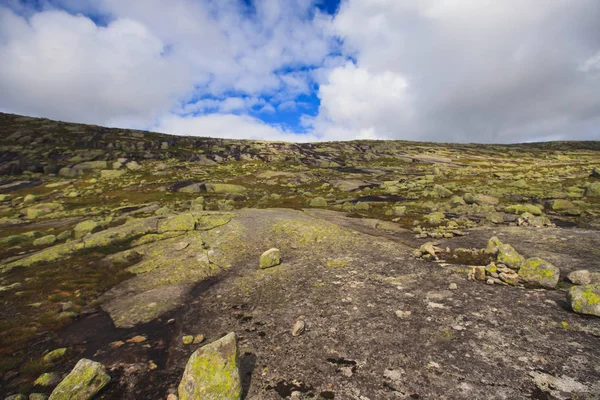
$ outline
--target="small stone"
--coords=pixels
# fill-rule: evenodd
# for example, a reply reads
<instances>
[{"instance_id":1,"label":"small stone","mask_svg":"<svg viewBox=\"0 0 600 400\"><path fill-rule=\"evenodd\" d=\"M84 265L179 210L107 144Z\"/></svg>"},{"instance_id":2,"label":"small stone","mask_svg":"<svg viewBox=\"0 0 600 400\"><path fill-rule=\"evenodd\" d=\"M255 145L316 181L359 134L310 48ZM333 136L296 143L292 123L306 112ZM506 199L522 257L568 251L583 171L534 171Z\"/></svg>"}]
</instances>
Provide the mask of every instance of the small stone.
<instances>
[{"instance_id":1,"label":"small stone","mask_svg":"<svg viewBox=\"0 0 600 400\"><path fill-rule=\"evenodd\" d=\"M113 342L112 342L108 345L112 348L118 348L124 345L126 343L122 341L115 341Z\"/></svg>"},{"instance_id":2,"label":"small stone","mask_svg":"<svg viewBox=\"0 0 600 400\"><path fill-rule=\"evenodd\" d=\"M34 240L33 243L34 246L46 246L54 244L57 240L57 237L54 235L48 235Z\"/></svg>"},{"instance_id":3,"label":"small stone","mask_svg":"<svg viewBox=\"0 0 600 400\"><path fill-rule=\"evenodd\" d=\"M184 335L182 339L182 343L185 345L189 345L193 344L194 340L194 336L192 335Z\"/></svg>"},{"instance_id":4,"label":"small stone","mask_svg":"<svg viewBox=\"0 0 600 400\"><path fill-rule=\"evenodd\" d=\"M276 248L272 248L263 253L260 258L260 263L259 265L261 269L264 269L279 265L281 263L281 259L280 250Z\"/></svg>"},{"instance_id":5,"label":"small stone","mask_svg":"<svg viewBox=\"0 0 600 400\"><path fill-rule=\"evenodd\" d=\"M199 334L195 336L194 336L192 345L193 344L199 344L203 342L205 338L204 335L200 334Z\"/></svg>"},{"instance_id":6,"label":"small stone","mask_svg":"<svg viewBox=\"0 0 600 400\"><path fill-rule=\"evenodd\" d=\"M291 333L293 337L297 337L301 335L305 330L306 329L306 325L304 321L303 320L300 320L296 321L292 328Z\"/></svg>"},{"instance_id":7,"label":"small stone","mask_svg":"<svg viewBox=\"0 0 600 400\"><path fill-rule=\"evenodd\" d=\"M146 337L141 335L137 335L125 341L128 343L140 343L146 341L147 339Z\"/></svg>"},{"instance_id":8,"label":"small stone","mask_svg":"<svg viewBox=\"0 0 600 400\"><path fill-rule=\"evenodd\" d=\"M65 348L59 348L54 350L53 350L46 354L43 358L45 362L49 363L53 363L63 358L66 353L67 349Z\"/></svg>"},{"instance_id":9,"label":"small stone","mask_svg":"<svg viewBox=\"0 0 600 400\"><path fill-rule=\"evenodd\" d=\"M150 360L148 363L148 370L152 371L153 370L157 369L159 367L152 361L154 360Z\"/></svg>"},{"instance_id":10,"label":"small stone","mask_svg":"<svg viewBox=\"0 0 600 400\"><path fill-rule=\"evenodd\" d=\"M404 319L410 317L412 313L411 311L407 311L397 310L396 312L395 310L395 315L399 318Z\"/></svg>"},{"instance_id":11,"label":"small stone","mask_svg":"<svg viewBox=\"0 0 600 400\"><path fill-rule=\"evenodd\" d=\"M449 284L448 289L451 290L457 290L458 288L456 283L453 282Z\"/></svg>"},{"instance_id":12,"label":"small stone","mask_svg":"<svg viewBox=\"0 0 600 400\"><path fill-rule=\"evenodd\" d=\"M31 393L29 396L29 400L47 400L48 398L49 397L45 394L41 393Z\"/></svg>"},{"instance_id":13,"label":"small stone","mask_svg":"<svg viewBox=\"0 0 600 400\"><path fill-rule=\"evenodd\" d=\"M474 266L473 269L475 279L481 281L485 281L486 279L486 274L485 267L481 266Z\"/></svg>"},{"instance_id":14,"label":"small stone","mask_svg":"<svg viewBox=\"0 0 600 400\"><path fill-rule=\"evenodd\" d=\"M495 281L494 283L494 279L490 278L491 279L487 279L486 283L489 285L494 285Z\"/></svg>"},{"instance_id":15,"label":"small stone","mask_svg":"<svg viewBox=\"0 0 600 400\"><path fill-rule=\"evenodd\" d=\"M167 400L178 400L178 396L176 394L172 394L172 393L167 396Z\"/></svg>"},{"instance_id":16,"label":"small stone","mask_svg":"<svg viewBox=\"0 0 600 400\"><path fill-rule=\"evenodd\" d=\"M38 386L47 387L53 387L57 385L61 380L61 376L59 373L55 372L50 372L48 373L44 373L38 377L34 383L34 385Z\"/></svg>"}]
</instances>

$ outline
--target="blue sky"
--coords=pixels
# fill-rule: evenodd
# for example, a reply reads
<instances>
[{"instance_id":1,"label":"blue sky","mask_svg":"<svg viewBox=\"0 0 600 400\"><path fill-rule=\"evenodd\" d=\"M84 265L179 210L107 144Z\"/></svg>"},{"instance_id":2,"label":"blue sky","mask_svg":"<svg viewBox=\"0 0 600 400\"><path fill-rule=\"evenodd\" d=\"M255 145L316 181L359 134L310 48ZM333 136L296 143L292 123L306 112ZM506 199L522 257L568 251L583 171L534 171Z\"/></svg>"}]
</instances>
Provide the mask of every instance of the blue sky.
<instances>
[{"instance_id":1,"label":"blue sky","mask_svg":"<svg viewBox=\"0 0 600 400\"><path fill-rule=\"evenodd\" d=\"M596 26L600 16L600 3L596 0L554 0L543 3L517 0L259 0L0 0L0 111L71 121L187 135L295 141L370 139L426 140L452 142L521 142L535 140L600 139L600 37Z\"/></svg>"}]
</instances>

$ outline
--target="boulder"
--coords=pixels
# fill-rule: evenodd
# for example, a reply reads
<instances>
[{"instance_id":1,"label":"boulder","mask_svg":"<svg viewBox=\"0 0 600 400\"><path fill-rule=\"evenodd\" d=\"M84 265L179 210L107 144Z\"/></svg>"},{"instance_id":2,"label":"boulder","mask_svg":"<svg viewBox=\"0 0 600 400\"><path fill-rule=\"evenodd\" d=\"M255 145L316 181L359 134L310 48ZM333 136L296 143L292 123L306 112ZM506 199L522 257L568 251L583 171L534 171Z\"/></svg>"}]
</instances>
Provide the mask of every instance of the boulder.
<instances>
[{"instance_id":1,"label":"boulder","mask_svg":"<svg viewBox=\"0 0 600 400\"><path fill-rule=\"evenodd\" d=\"M578 313L600 316L600 284L594 284L596 285L575 286L571 287L567 295L567 300L570 304L573 310Z\"/></svg>"},{"instance_id":2,"label":"boulder","mask_svg":"<svg viewBox=\"0 0 600 400\"><path fill-rule=\"evenodd\" d=\"M501 244L498 246L497 259L498 263L503 264L512 269L519 269L525 260L523 256L518 253L511 245L505 244Z\"/></svg>"},{"instance_id":3,"label":"boulder","mask_svg":"<svg viewBox=\"0 0 600 400\"><path fill-rule=\"evenodd\" d=\"M51 372L47 373L44 373L37 378L34 383L35 386L49 387L53 387L57 385L61 380L61 376L59 373L55 372Z\"/></svg>"},{"instance_id":4,"label":"boulder","mask_svg":"<svg viewBox=\"0 0 600 400\"><path fill-rule=\"evenodd\" d=\"M88 359L81 359L75 366L65 379L56 387L50 396L49 400L85 400L90 399L100 391L105 386L110 382L111 378L106 372L104 366L97 362L92 361Z\"/></svg>"},{"instance_id":5,"label":"boulder","mask_svg":"<svg viewBox=\"0 0 600 400\"><path fill-rule=\"evenodd\" d=\"M442 222L445 218L445 214L441 212L434 212L424 216L423 218L426 223L434 225L441 224Z\"/></svg>"},{"instance_id":6,"label":"boulder","mask_svg":"<svg viewBox=\"0 0 600 400\"><path fill-rule=\"evenodd\" d=\"M259 265L261 269L264 269L279 265L281 262L281 257L280 250L276 248L273 248L266 251L261 255Z\"/></svg>"},{"instance_id":7,"label":"boulder","mask_svg":"<svg viewBox=\"0 0 600 400\"><path fill-rule=\"evenodd\" d=\"M325 198L321 197L315 197L317 198L313 198L310 202L310 206L313 207L327 207L327 201Z\"/></svg>"},{"instance_id":8,"label":"boulder","mask_svg":"<svg viewBox=\"0 0 600 400\"><path fill-rule=\"evenodd\" d=\"M600 182L593 182L587 187L585 191L584 196L589 197L600 197Z\"/></svg>"},{"instance_id":9,"label":"boulder","mask_svg":"<svg viewBox=\"0 0 600 400\"><path fill-rule=\"evenodd\" d=\"M458 196L453 196L450 200L449 202L450 206L455 207L466 205L466 202L462 197Z\"/></svg>"},{"instance_id":10,"label":"boulder","mask_svg":"<svg viewBox=\"0 0 600 400\"><path fill-rule=\"evenodd\" d=\"M521 266L518 273L522 280L529 284L530 284L546 288L555 288L558 282L560 274L559 268L540 258L534 257L526 260Z\"/></svg>"},{"instance_id":11,"label":"boulder","mask_svg":"<svg viewBox=\"0 0 600 400\"><path fill-rule=\"evenodd\" d=\"M66 353L67 349L65 348L58 348L46 354L43 358L45 362L49 363L53 363L63 358Z\"/></svg>"},{"instance_id":12,"label":"boulder","mask_svg":"<svg viewBox=\"0 0 600 400\"><path fill-rule=\"evenodd\" d=\"M97 232L101 230L101 226L95 221L91 220L87 220L77 224L74 228L73 234L76 239L82 238L88 234Z\"/></svg>"},{"instance_id":13,"label":"boulder","mask_svg":"<svg viewBox=\"0 0 600 400\"><path fill-rule=\"evenodd\" d=\"M590 177L595 178L600 178L600 168L597 167L593 169L591 174Z\"/></svg>"},{"instance_id":14,"label":"boulder","mask_svg":"<svg viewBox=\"0 0 600 400\"><path fill-rule=\"evenodd\" d=\"M126 168L130 170L134 171L142 169L142 167L138 162L134 161L131 161L126 164Z\"/></svg>"},{"instance_id":15,"label":"boulder","mask_svg":"<svg viewBox=\"0 0 600 400\"><path fill-rule=\"evenodd\" d=\"M542 210L537 206L529 204L519 204L515 205L508 206L503 210L506 212L512 214L519 214L528 213L539 216L543 214Z\"/></svg>"},{"instance_id":16,"label":"boulder","mask_svg":"<svg viewBox=\"0 0 600 400\"><path fill-rule=\"evenodd\" d=\"M567 277L569 281L576 285L587 285L591 283L591 275L589 270L576 270L578 271L573 271L568 274Z\"/></svg>"},{"instance_id":17,"label":"boulder","mask_svg":"<svg viewBox=\"0 0 600 400\"><path fill-rule=\"evenodd\" d=\"M463 198L467 204L472 204L474 203L478 205L495 205L499 203L499 199L495 197L487 195L466 193Z\"/></svg>"},{"instance_id":18,"label":"boulder","mask_svg":"<svg viewBox=\"0 0 600 400\"><path fill-rule=\"evenodd\" d=\"M186 365L183 376L178 388L179 400L240 400L242 396L242 387L239 369L239 359L236 335L232 332L220 339L199 349L192 354Z\"/></svg>"},{"instance_id":19,"label":"boulder","mask_svg":"<svg viewBox=\"0 0 600 400\"><path fill-rule=\"evenodd\" d=\"M49 235L38 238L33 241L33 245L36 246L46 246L54 244L57 241L57 237L54 235Z\"/></svg>"},{"instance_id":20,"label":"boulder","mask_svg":"<svg viewBox=\"0 0 600 400\"><path fill-rule=\"evenodd\" d=\"M34 206L28 207L23 210L26 219L31 220L56 212L64 210L63 204L55 203L41 203Z\"/></svg>"}]
</instances>

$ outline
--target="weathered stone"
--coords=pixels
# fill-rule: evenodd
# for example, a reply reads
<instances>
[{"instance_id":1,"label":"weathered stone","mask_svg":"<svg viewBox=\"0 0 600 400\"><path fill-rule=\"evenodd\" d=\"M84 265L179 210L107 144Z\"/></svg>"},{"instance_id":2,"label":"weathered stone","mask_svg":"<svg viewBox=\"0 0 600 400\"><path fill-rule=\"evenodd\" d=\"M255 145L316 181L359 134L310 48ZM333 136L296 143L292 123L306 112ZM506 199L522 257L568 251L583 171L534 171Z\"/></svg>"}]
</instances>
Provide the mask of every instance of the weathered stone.
<instances>
[{"instance_id":1,"label":"weathered stone","mask_svg":"<svg viewBox=\"0 0 600 400\"><path fill-rule=\"evenodd\" d=\"M276 248L273 248L268 250L261 255L259 265L261 269L264 269L279 265L281 262L281 257L280 250Z\"/></svg>"},{"instance_id":2,"label":"weathered stone","mask_svg":"<svg viewBox=\"0 0 600 400\"><path fill-rule=\"evenodd\" d=\"M452 191L448 190L448 189L441 185L434 185L433 192L437 196L441 198L448 198L452 196L453 195Z\"/></svg>"},{"instance_id":3,"label":"weathered stone","mask_svg":"<svg viewBox=\"0 0 600 400\"><path fill-rule=\"evenodd\" d=\"M134 161L131 161L126 164L126 168L130 170L135 171L139 170L143 168L138 162Z\"/></svg>"},{"instance_id":4,"label":"weathered stone","mask_svg":"<svg viewBox=\"0 0 600 400\"><path fill-rule=\"evenodd\" d=\"M573 271L568 274L567 277L569 281L576 285L587 285L591 283L591 274L589 270L576 270L578 271Z\"/></svg>"},{"instance_id":5,"label":"weathered stone","mask_svg":"<svg viewBox=\"0 0 600 400\"><path fill-rule=\"evenodd\" d=\"M514 272L502 272L499 274L499 278L501 281L513 286L518 284L520 280L519 278L520 278L518 274L513 271Z\"/></svg>"},{"instance_id":6,"label":"weathered stone","mask_svg":"<svg viewBox=\"0 0 600 400\"><path fill-rule=\"evenodd\" d=\"M90 399L100 391L105 386L110 382L110 377L106 372L103 364L86 359L81 359L69 374L54 390L50 396L49 400L86 400Z\"/></svg>"},{"instance_id":7,"label":"weathered stone","mask_svg":"<svg viewBox=\"0 0 600 400\"><path fill-rule=\"evenodd\" d=\"M512 269L519 269L525 260L513 247L507 244L502 244L498 246L497 261L503 264Z\"/></svg>"},{"instance_id":8,"label":"weathered stone","mask_svg":"<svg viewBox=\"0 0 600 400\"><path fill-rule=\"evenodd\" d=\"M480 205L495 205L499 203L499 199L495 197L487 195L466 193L463 197L467 204L472 204L474 203Z\"/></svg>"},{"instance_id":9,"label":"weathered stone","mask_svg":"<svg viewBox=\"0 0 600 400\"><path fill-rule=\"evenodd\" d=\"M87 220L77 224L74 228L73 233L76 239L82 238L88 234L97 232L101 230L101 226L95 221L91 220Z\"/></svg>"},{"instance_id":10,"label":"weathered stone","mask_svg":"<svg viewBox=\"0 0 600 400\"><path fill-rule=\"evenodd\" d=\"M204 346L193 353L188 362L178 389L179 400L240 400L242 395L242 388L239 370L239 359L236 335L233 332L210 344Z\"/></svg>"},{"instance_id":11,"label":"weathered stone","mask_svg":"<svg viewBox=\"0 0 600 400\"><path fill-rule=\"evenodd\" d=\"M528 213L535 215L542 215L543 211L537 206L529 204L517 204L519 205L515 205L507 206L504 210L505 212L513 214L522 214L527 212Z\"/></svg>"},{"instance_id":12,"label":"weathered stone","mask_svg":"<svg viewBox=\"0 0 600 400\"><path fill-rule=\"evenodd\" d=\"M483 266L474 266L473 269L474 275L476 280L483 281L487 280L486 279L486 274L485 267Z\"/></svg>"},{"instance_id":13,"label":"weathered stone","mask_svg":"<svg viewBox=\"0 0 600 400\"><path fill-rule=\"evenodd\" d=\"M556 267L548 262L538 257L530 258L525 261L520 268L518 273L522 280L530 284L547 288L555 288L559 280L560 270Z\"/></svg>"},{"instance_id":14,"label":"weathered stone","mask_svg":"<svg viewBox=\"0 0 600 400\"><path fill-rule=\"evenodd\" d=\"M587 187L585 191L584 196L589 197L600 197L600 182L593 182Z\"/></svg>"},{"instance_id":15,"label":"weathered stone","mask_svg":"<svg viewBox=\"0 0 600 400\"><path fill-rule=\"evenodd\" d=\"M46 246L54 244L57 240L57 237L54 235L48 235L34 240L33 243L34 246Z\"/></svg>"},{"instance_id":16,"label":"weathered stone","mask_svg":"<svg viewBox=\"0 0 600 400\"><path fill-rule=\"evenodd\" d=\"M434 225L441 224L442 222L445 218L445 214L441 212L434 212L424 216L423 219L426 223Z\"/></svg>"},{"instance_id":17,"label":"weathered stone","mask_svg":"<svg viewBox=\"0 0 600 400\"><path fill-rule=\"evenodd\" d=\"M35 386L51 387L55 386L60 383L61 379L61 375L58 373L54 372L50 372L48 373L44 373L37 378L34 383Z\"/></svg>"},{"instance_id":18,"label":"weathered stone","mask_svg":"<svg viewBox=\"0 0 600 400\"><path fill-rule=\"evenodd\" d=\"M466 203L465 201L462 197L458 196L453 196L450 200L449 202L450 206L455 207L463 206L467 204Z\"/></svg>"},{"instance_id":19,"label":"weathered stone","mask_svg":"<svg viewBox=\"0 0 600 400\"><path fill-rule=\"evenodd\" d=\"M291 332L292 336L295 337L299 336L305 331L306 327L306 323L302 320L297 320L292 327Z\"/></svg>"},{"instance_id":20,"label":"weathered stone","mask_svg":"<svg viewBox=\"0 0 600 400\"><path fill-rule=\"evenodd\" d=\"M61 204L57 203L41 203L34 206L29 207L24 209L25 219L29 220L38 218L55 212L64 210L64 208Z\"/></svg>"},{"instance_id":21,"label":"weathered stone","mask_svg":"<svg viewBox=\"0 0 600 400\"><path fill-rule=\"evenodd\" d=\"M313 198L310 202L310 206L313 207L319 207L323 208L328 206L327 201L325 198L321 197L315 197L317 198Z\"/></svg>"},{"instance_id":22,"label":"weathered stone","mask_svg":"<svg viewBox=\"0 0 600 400\"><path fill-rule=\"evenodd\" d=\"M59 348L54 350L53 350L46 354L43 358L45 362L49 363L53 363L63 358L66 353L67 349L65 348Z\"/></svg>"},{"instance_id":23,"label":"weathered stone","mask_svg":"<svg viewBox=\"0 0 600 400\"><path fill-rule=\"evenodd\" d=\"M600 284L594 284L596 285L575 286L571 287L567 295L567 300L570 304L573 310L578 313L600 316Z\"/></svg>"}]
</instances>

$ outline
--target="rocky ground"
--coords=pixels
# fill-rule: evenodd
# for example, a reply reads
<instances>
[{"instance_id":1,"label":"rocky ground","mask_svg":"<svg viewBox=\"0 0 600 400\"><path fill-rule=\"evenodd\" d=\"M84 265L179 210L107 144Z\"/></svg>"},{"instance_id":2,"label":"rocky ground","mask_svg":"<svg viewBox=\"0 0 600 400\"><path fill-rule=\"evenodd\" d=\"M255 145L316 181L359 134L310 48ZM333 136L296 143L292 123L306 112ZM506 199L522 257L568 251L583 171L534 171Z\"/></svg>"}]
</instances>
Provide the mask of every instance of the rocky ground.
<instances>
[{"instance_id":1,"label":"rocky ground","mask_svg":"<svg viewBox=\"0 0 600 400\"><path fill-rule=\"evenodd\" d=\"M0 397L15 399L62 399L77 386L86 390L74 398L115 399L186 399L178 384L195 375L185 367L193 352L234 332L239 353L240 389L245 399L600 399L600 142L562 142L505 146L363 141L313 144L292 144L181 137L72 124L0 113ZM274 247L281 260L261 266L261 254Z\"/></svg>"}]
</instances>

